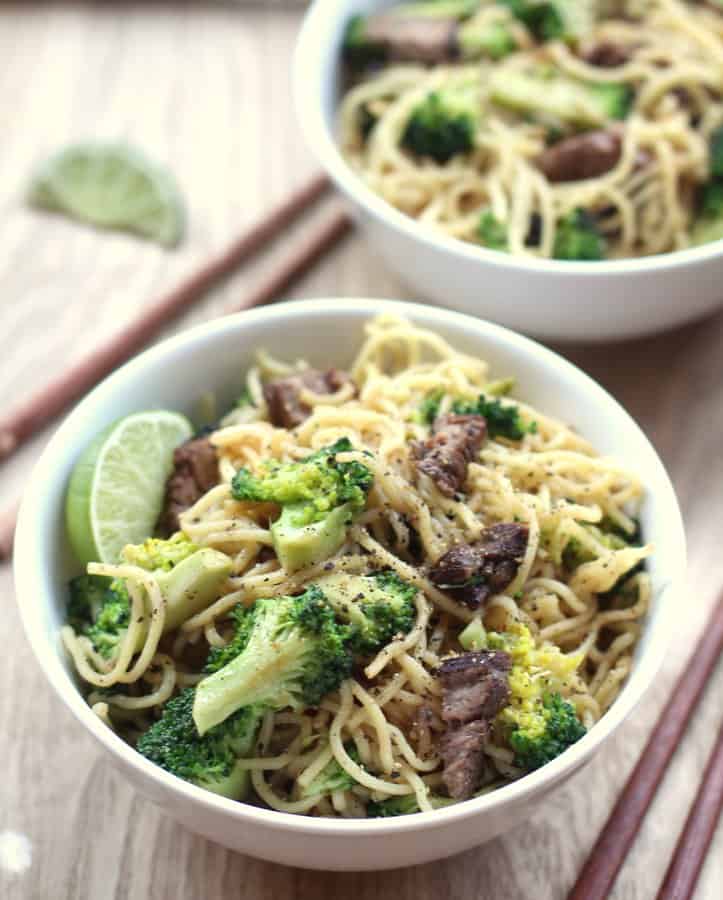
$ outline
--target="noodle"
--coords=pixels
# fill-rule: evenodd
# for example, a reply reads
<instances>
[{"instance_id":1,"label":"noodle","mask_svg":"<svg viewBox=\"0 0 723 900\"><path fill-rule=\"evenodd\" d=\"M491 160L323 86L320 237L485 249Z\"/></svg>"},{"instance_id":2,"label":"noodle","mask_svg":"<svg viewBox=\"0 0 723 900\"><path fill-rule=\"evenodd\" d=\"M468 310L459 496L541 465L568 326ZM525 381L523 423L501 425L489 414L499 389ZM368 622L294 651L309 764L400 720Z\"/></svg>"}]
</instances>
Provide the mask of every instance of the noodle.
<instances>
[{"instance_id":1,"label":"noodle","mask_svg":"<svg viewBox=\"0 0 723 900\"><path fill-rule=\"evenodd\" d=\"M395 208L445 235L478 244L487 243L478 230L481 214L488 210L506 229L506 249L514 255L543 258L599 258L558 256L554 249L560 221L578 208L590 212L606 245L606 258L638 257L686 248L696 243L691 234L696 214L696 194L692 187L709 179L708 140L723 121L723 17L705 5L679 0L648 0L636 13L631 4L617 4L619 18L599 18L582 40L583 47L614 45L625 50L625 61L610 66L589 64L562 40L536 44L533 36L504 6L485 0L470 23L499 22L515 39L518 51L495 61L448 63L427 68L417 64L393 63L363 76L344 94L339 111L339 140L345 157L367 186ZM552 143L584 126L559 120L550 111L515 109L503 104L490 85L491 75L497 85L519 72L542 71L546 68L582 84L627 86L634 98L623 124L605 116L587 129L623 129L619 158L601 174L553 182L537 168L537 160ZM432 93L449 89L475 93L480 112L470 149L442 162L406 151L402 145L405 130L416 107Z\"/></svg>"},{"instance_id":2,"label":"noodle","mask_svg":"<svg viewBox=\"0 0 723 900\"><path fill-rule=\"evenodd\" d=\"M279 811L317 815L364 816L369 803L406 796L422 810L434 809L442 779L440 748L442 687L434 672L444 657L461 651L459 632L473 619L492 631L505 631L518 622L528 627L537 647L557 646L573 669L561 689L588 728L610 707L626 679L651 596L650 576L639 570L608 597L607 593L651 552L650 546L609 547L598 529L604 519L630 534L642 496L642 484L615 462L598 456L587 442L564 425L521 402L517 405L526 422L536 422L518 441L490 438L468 470L465 496L444 497L429 478L417 477L409 442L429 434L415 413L432 388L468 398L509 388L509 382L490 382L486 363L460 354L440 337L397 317L381 316L367 324L366 339L352 368L359 396L304 395L311 414L295 431L272 428L261 405L243 422L225 425L210 436L219 453L222 480L181 516L183 531L196 543L228 555L233 572L215 599L162 639L165 604L154 575L136 566L91 564L89 572L125 580L131 605L128 627L112 658L104 658L86 637L66 625L61 636L82 679L93 688L88 702L105 723L130 736L143 732L170 697L203 678L203 661L210 648L224 648L231 634L230 611L260 598L298 593L321 576L390 570L415 587L414 620L406 633L395 636L313 709L266 711L251 753L237 764L248 772L257 800ZM366 463L376 478L365 509L347 531L346 542L330 559L289 575L262 547L270 546L269 510L233 499L228 480L239 467L272 458L297 460L340 436L349 436L355 449L343 455ZM469 609L429 579L429 566L454 543L476 541L490 523L520 521L530 528L526 551L512 582L479 610ZM485 744L481 792L523 775L512 752L495 730ZM316 779L334 763L354 787L309 795ZM297 371L262 355L247 380L258 387L270 372ZM587 560L570 571L563 561L573 541Z\"/></svg>"}]
</instances>

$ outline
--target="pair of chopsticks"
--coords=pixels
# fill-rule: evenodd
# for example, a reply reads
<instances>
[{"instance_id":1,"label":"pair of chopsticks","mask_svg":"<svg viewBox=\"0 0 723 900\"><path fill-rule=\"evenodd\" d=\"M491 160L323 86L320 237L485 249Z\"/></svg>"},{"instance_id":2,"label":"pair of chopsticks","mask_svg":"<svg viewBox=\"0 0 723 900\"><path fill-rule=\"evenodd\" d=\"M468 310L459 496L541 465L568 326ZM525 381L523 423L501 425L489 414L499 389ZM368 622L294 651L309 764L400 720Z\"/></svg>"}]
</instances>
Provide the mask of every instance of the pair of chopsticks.
<instances>
[{"instance_id":1,"label":"pair of chopsticks","mask_svg":"<svg viewBox=\"0 0 723 900\"><path fill-rule=\"evenodd\" d=\"M708 682L723 652L723 597L722 593L671 695L636 765L597 840L567 900L606 900L666 770ZM722 725L704 771L699 787L658 894L656 900L688 900L692 895L723 808L723 729Z\"/></svg>"},{"instance_id":2,"label":"pair of chopsticks","mask_svg":"<svg viewBox=\"0 0 723 900\"><path fill-rule=\"evenodd\" d=\"M308 209L330 188L330 183L324 174L317 174L209 262L150 305L133 321L24 402L0 418L0 461L9 457L27 440L93 387L103 378L145 346L163 327L266 246ZM345 214L337 209L309 232L303 243L281 261L271 274L237 304L224 312L229 314L269 303L305 273L349 232L352 224ZM0 515L0 560L10 558L17 510L13 508Z\"/></svg>"}]
</instances>

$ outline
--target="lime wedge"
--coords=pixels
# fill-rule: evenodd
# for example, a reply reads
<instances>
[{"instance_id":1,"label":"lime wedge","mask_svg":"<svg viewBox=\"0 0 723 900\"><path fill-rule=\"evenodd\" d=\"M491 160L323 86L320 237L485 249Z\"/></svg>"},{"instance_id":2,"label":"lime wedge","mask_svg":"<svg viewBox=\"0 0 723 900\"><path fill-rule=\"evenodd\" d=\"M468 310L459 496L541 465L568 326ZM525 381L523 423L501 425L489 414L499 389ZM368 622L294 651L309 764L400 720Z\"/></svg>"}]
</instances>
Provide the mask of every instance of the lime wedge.
<instances>
[{"instance_id":1,"label":"lime wedge","mask_svg":"<svg viewBox=\"0 0 723 900\"><path fill-rule=\"evenodd\" d=\"M166 411L148 411L129 415L121 419L101 433L85 450L73 469L66 497L66 522L71 545L78 559L84 564L93 561L116 563L121 549L128 543L138 543L151 536L162 506L166 481L173 467L173 451L178 445L192 436L193 430L189 421L182 415Z\"/></svg>"},{"instance_id":2,"label":"lime wedge","mask_svg":"<svg viewBox=\"0 0 723 900\"><path fill-rule=\"evenodd\" d=\"M178 243L183 230L184 214L180 192L172 176L152 163L136 150L121 144L79 144L63 150L46 161L33 176L27 198L32 205L61 213L101 228L129 231L171 247Z\"/></svg>"}]
</instances>

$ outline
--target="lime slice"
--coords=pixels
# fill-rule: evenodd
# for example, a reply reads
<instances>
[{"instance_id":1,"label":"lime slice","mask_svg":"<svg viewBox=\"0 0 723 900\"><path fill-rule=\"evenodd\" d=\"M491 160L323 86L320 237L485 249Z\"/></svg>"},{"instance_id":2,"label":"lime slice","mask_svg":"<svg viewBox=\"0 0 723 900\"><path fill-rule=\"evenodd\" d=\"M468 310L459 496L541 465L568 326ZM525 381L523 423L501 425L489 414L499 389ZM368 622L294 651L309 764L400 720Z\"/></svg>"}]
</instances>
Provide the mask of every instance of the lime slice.
<instances>
[{"instance_id":1,"label":"lime slice","mask_svg":"<svg viewBox=\"0 0 723 900\"><path fill-rule=\"evenodd\" d=\"M28 199L32 205L62 213L101 228L130 231L170 247L175 245L181 237L184 219L183 204L179 190L172 176L152 163L136 150L122 144L80 144L68 148L53 156L40 167L31 180Z\"/></svg>"},{"instance_id":2,"label":"lime slice","mask_svg":"<svg viewBox=\"0 0 723 900\"><path fill-rule=\"evenodd\" d=\"M148 411L130 415L118 421L103 432L87 447L73 469L66 497L66 522L71 545L79 560L84 564L93 561L116 563L121 549L128 543L138 543L151 536L162 507L166 481L173 467L173 451L178 445L192 436L193 430L189 421L182 415L166 411Z\"/></svg>"}]
</instances>

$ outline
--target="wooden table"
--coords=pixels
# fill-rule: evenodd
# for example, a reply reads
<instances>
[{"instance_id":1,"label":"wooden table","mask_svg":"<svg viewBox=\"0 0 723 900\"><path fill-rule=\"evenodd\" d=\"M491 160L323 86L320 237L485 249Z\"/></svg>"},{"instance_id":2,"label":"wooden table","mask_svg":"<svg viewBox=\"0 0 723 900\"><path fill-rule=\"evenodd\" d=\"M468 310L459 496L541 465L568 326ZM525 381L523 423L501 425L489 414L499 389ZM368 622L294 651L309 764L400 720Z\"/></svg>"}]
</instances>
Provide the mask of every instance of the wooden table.
<instances>
[{"instance_id":1,"label":"wooden table","mask_svg":"<svg viewBox=\"0 0 723 900\"><path fill-rule=\"evenodd\" d=\"M141 2L114 4L0 4L0 86L4 124L0 146L0 376L3 404L12 404L133 315L152 296L175 281L314 169L298 134L291 107L288 64L300 13L275 5L251 10L219 5ZM609 388L644 426L672 473L686 517L690 562L688 590L680 599L679 639L663 663L660 679L637 713L587 769L553 797L529 824L479 849L442 863L382 874L323 874L282 868L228 852L175 825L116 775L46 685L20 629L9 566L0 567L0 587L5 600L0 617L0 756L4 770L0 811L0 896L5 900L191 900L228 898L330 900L337 898L413 900L553 900L564 897L644 742L723 579L723 314L671 335L617 346L565 348L561 350ZM70 141L86 136L125 137L173 167L191 207L189 236L181 249L171 254L122 236L102 235L25 209L21 196L32 162ZM718 671L611 896L615 900L647 900L655 895L720 719L723 671ZM355 235L294 290L294 296L352 295L409 296L383 269ZM179 328L214 314L241 296L303 230L303 224L255 266L234 278L179 323ZM4 505L19 495L48 431L0 469L0 491ZM696 896L715 899L723 895L723 828L719 830Z\"/></svg>"}]
</instances>

